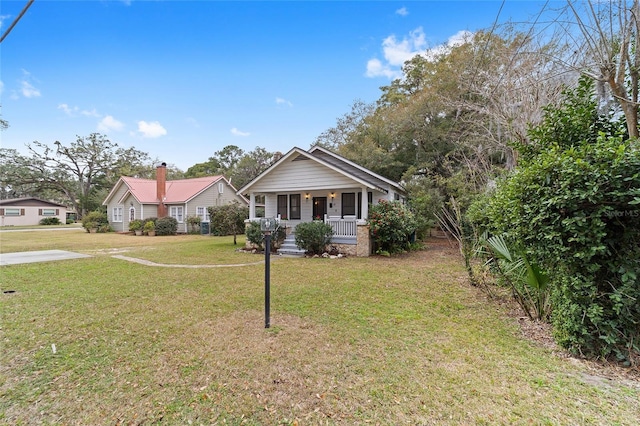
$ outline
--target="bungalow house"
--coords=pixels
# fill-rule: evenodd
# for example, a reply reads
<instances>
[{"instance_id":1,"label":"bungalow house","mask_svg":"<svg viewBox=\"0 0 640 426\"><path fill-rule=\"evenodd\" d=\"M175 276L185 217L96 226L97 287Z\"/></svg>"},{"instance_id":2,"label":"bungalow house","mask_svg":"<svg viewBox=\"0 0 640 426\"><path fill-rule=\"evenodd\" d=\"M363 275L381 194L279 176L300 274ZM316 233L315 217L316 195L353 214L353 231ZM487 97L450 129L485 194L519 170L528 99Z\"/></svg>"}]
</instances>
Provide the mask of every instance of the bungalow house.
<instances>
[{"instance_id":1,"label":"bungalow house","mask_svg":"<svg viewBox=\"0 0 640 426\"><path fill-rule=\"evenodd\" d=\"M66 223L67 208L65 205L40 199L33 197L23 197L25 198L8 199L0 200L0 226L19 226L38 225L41 219L52 217L57 217L62 224Z\"/></svg>"},{"instance_id":2,"label":"bungalow house","mask_svg":"<svg viewBox=\"0 0 640 426\"><path fill-rule=\"evenodd\" d=\"M256 220L256 196L263 196L265 201L265 217L275 217L284 222L290 233L298 223L315 220L322 220L331 225L334 232L332 241L341 251L351 255L368 256L371 252L371 245L367 223L369 205L377 205L381 199L405 201L406 193L400 184L375 173L319 146L315 146L308 151L295 147L283 156L274 164L238 191L238 195L249 195L250 220ZM294 236L289 236L288 240L293 240Z\"/></svg>"},{"instance_id":3,"label":"bungalow house","mask_svg":"<svg viewBox=\"0 0 640 426\"><path fill-rule=\"evenodd\" d=\"M244 197L236 194L236 190L222 175L166 181L166 162L157 167L156 180L135 178L123 176L116 183L102 204L107 207L107 214L111 227L118 232L128 231L130 220L170 216L178 220L178 233L187 233L187 228L186 218L190 216L199 216L202 222L209 222L208 207L224 205L236 201L246 205L247 201Z\"/></svg>"}]
</instances>

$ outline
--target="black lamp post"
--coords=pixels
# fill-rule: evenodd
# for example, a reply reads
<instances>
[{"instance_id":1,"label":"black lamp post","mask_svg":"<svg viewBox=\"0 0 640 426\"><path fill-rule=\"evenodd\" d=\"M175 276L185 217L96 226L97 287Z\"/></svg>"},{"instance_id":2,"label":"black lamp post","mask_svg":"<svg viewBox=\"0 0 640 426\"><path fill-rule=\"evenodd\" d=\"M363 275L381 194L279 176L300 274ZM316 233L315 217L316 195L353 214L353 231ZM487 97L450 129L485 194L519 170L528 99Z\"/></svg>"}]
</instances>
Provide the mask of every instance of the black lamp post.
<instances>
[{"instance_id":1,"label":"black lamp post","mask_svg":"<svg viewBox=\"0 0 640 426\"><path fill-rule=\"evenodd\" d=\"M275 218L262 218L260 222L261 226L261 230L264 234L265 238L264 240L265 246L265 328L270 328L270 253L271 233L277 229L278 224Z\"/></svg>"}]
</instances>

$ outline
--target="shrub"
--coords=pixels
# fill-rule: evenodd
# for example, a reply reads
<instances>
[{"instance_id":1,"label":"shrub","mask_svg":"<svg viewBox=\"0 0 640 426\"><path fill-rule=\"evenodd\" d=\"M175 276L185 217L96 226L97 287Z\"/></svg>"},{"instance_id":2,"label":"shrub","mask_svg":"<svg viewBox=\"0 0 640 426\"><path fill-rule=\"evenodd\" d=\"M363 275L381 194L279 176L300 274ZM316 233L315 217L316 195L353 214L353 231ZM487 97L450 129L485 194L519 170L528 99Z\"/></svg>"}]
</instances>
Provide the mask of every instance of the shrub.
<instances>
[{"instance_id":1,"label":"shrub","mask_svg":"<svg viewBox=\"0 0 640 426\"><path fill-rule=\"evenodd\" d=\"M100 230L103 225L109 226L108 218L106 213L98 211L94 211L85 215L82 219L82 224L88 233L91 228L97 228Z\"/></svg>"},{"instance_id":2,"label":"shrub","mask_svg":"<svg viewBox=\"0 0 640 426\"><path fill-rule=\"evenodd\" d=\"M60 220L56 217L48 217L40 220L39 223L41 225L57 225L61 224Z\"/></svg>"},{"instance_id":3,"label":"shrub","mask_svg":"<svg viewBox=\"0 0 640 426\"><path fill-rule=\"evenodd\" d=\"M581 132L574 128L574 118L565 114L547 115L537 131L536 150L528 152L514 173L499 184L486 209L490 222L490 231L502 234L510 245L521 247L525 256L547 273L551 289L552 315L555 336L558 343L575 353L593 357L607 357L613 355L627 363L634 363L640 355L640 303L640 195L640 152L637 141L624 140L614 125L607 135L603 128L594 128L587 118L583 120ZM596 104L585 90L570 98L569 108L580 111L586 109L582 116L589 117L598 109ZM575 140L555 140L564 135Z\"/></svg>"},{"instance_id":4,"label":"shrub","mask_svg":"<svg viewBox=\"0 0 640 426\"><path fill-rule=\"evenodd\" d=\"M369 219L370 231L376 246L376 251L386 251L390 253L396 253L404 251L410 248L411 238L416 230L416 221L413 214L406 206L397 201L380 200L379 204L371 206L369 212Z\"/></svg>"},{"instance_id":5,"label":"shrub","mask_svg":"<svg viewBox=\"0 0 640 426\"><path fill-rule=\"evenodd\" d=\"M178 224L176 219L172 217L164 217L158 218L155 223L156 235L161 236L172 235L176 235L177 231Z\"/></svg>"},{"instance_id":6,"label":"shrub","mask_svg":"<svg viewBox=\"0 0 640 426\"><path fill-rule=\"evenodd\" d=\"M72 219L68 218L70 219L66 219L66 223L67 225L75 223L75 221L76 220Z\"/></svg>"},{"instance_id":7,"label":"shrub","mask_svg":"<svg viewBox=\"0 0 640 426\"><path fill-rule=\"evenodd\" d=\"M201 219L198 215L187 216L186 220L188 227L188 231L186 231L190 234L199 234L200 232L200 227Z\"/></svg>"},{"instance_id":8,"label":"shrub","mask_svg":"<svg viewBox=\"0 0 640 426\"><path fill-rule=\"evenodd\" d=\"M152 221L148 221L144 223L143 230L144 232L148 233L152 231L155 231L155 223Z\"/></svg>"},{"instance_id":9,"label":"shrub","mask_svg":"<svg viewBox=\"0 0 640 426\"><path fill-rule=\"evenodd\" d=\"M208 209L210 216L211 234L220 236L223 235L234 235L234 244L236 244L236 236L243 233L245 230L245 221L249 216L249 211L248 207L240 205L238 202L235 202L221 206L209 207Z\"/></svg>"},{"instance_id":10,"label":"shrub","mask_svg":"<svg viewBox=\"0 0 640 426\"><path fill-rule=\"evenodd\" d=\"M314 221L310 222L304 222L297 225L295 229L295 241L297 246L312 254L319 254L324 252L326 246L330 243L333 231L331 226L321 221Z\"/></svg>"},{"instance_id":11,"label":"shrub","mask_svg":"<svg viewBox=\"0 0 640 426\"><path fill-rule=\"evenodd\" d=\"M142 229L144 221L140 219L135 219L129 222L129 231L137 231Z\"/></svg>"},{"instance_id":12,"label":"shrub","mask_svg":"<svg viewBox=\"0 0 640 426\"><path fill-rule=\"evenodd\" d=\"M246 228L245 233L248 241L256 246L261 250L264 250L264 235L261 229L259 221L251 221ZM271 242L270 246L272 251L279 247L286 237L286 233L285 228L279 227L276 231L272 233L271 238Z\"/></svg>"}]
</instances>

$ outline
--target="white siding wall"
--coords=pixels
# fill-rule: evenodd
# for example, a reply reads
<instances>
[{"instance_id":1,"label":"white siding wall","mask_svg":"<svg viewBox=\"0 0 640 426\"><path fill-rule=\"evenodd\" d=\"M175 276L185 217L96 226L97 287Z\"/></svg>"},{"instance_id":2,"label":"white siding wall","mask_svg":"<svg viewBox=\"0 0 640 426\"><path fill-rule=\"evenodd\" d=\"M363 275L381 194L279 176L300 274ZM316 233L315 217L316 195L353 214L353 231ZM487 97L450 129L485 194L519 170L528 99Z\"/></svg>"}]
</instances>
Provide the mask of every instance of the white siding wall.
<instances>
[{"instance_id":1,"label":"white siding wall","mask_svg":"<svg viewBox=\"0 0 640 426\"><path fill-rule=\"evenodd\" d=\"M255 193L266 192L291 192L311 190L325 188L345 188L353 186L353 180L339 173L329 169L311 160L295 161L289 160L288 164L284 163L274 170L265 176L250 189Z\"/></svg>"}]
</instances>

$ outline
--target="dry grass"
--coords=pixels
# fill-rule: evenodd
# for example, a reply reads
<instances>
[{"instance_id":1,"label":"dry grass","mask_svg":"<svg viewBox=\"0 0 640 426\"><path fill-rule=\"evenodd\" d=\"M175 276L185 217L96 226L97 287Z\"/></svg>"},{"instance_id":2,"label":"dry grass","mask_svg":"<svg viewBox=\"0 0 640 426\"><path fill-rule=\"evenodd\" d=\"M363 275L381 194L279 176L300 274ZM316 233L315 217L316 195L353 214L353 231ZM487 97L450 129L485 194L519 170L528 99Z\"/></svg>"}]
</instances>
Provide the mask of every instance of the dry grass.
<instances>
[{"instance_id":1,"label":"dry grass","mask_svg":"<svg viewBox=\"0 0 640 426\"><path fill-rule=\"evenodd\" d=\"M254 262L256 256L235 253L230 239L194 236L149 238L96 234L76 234L54 247L103 254L92 258L44 264L17 265L1 268L2 283L10 283L17 293L1 296L3 349L0 361L0 424L267 424L638 424L640 420L640 388L636 382L603 378L589 365L563 357L522 337L518 321L508 315L507 308L489 302L466 282L456 251L439 248L394 258L342 259L279 259L272 264L272 328L264 330L262 265L227 269L169 269L140 266L109 257L107 248L129 249L128 256L159 253L166 263L179 263L188 258L204 263L237 255ZM53 238L38 242L39 234L22 243L27 248L48 246ZM17 244L0 233L1 246ZM195 254L207 250L207 258Z\"/></svg>"}]
</instances>

